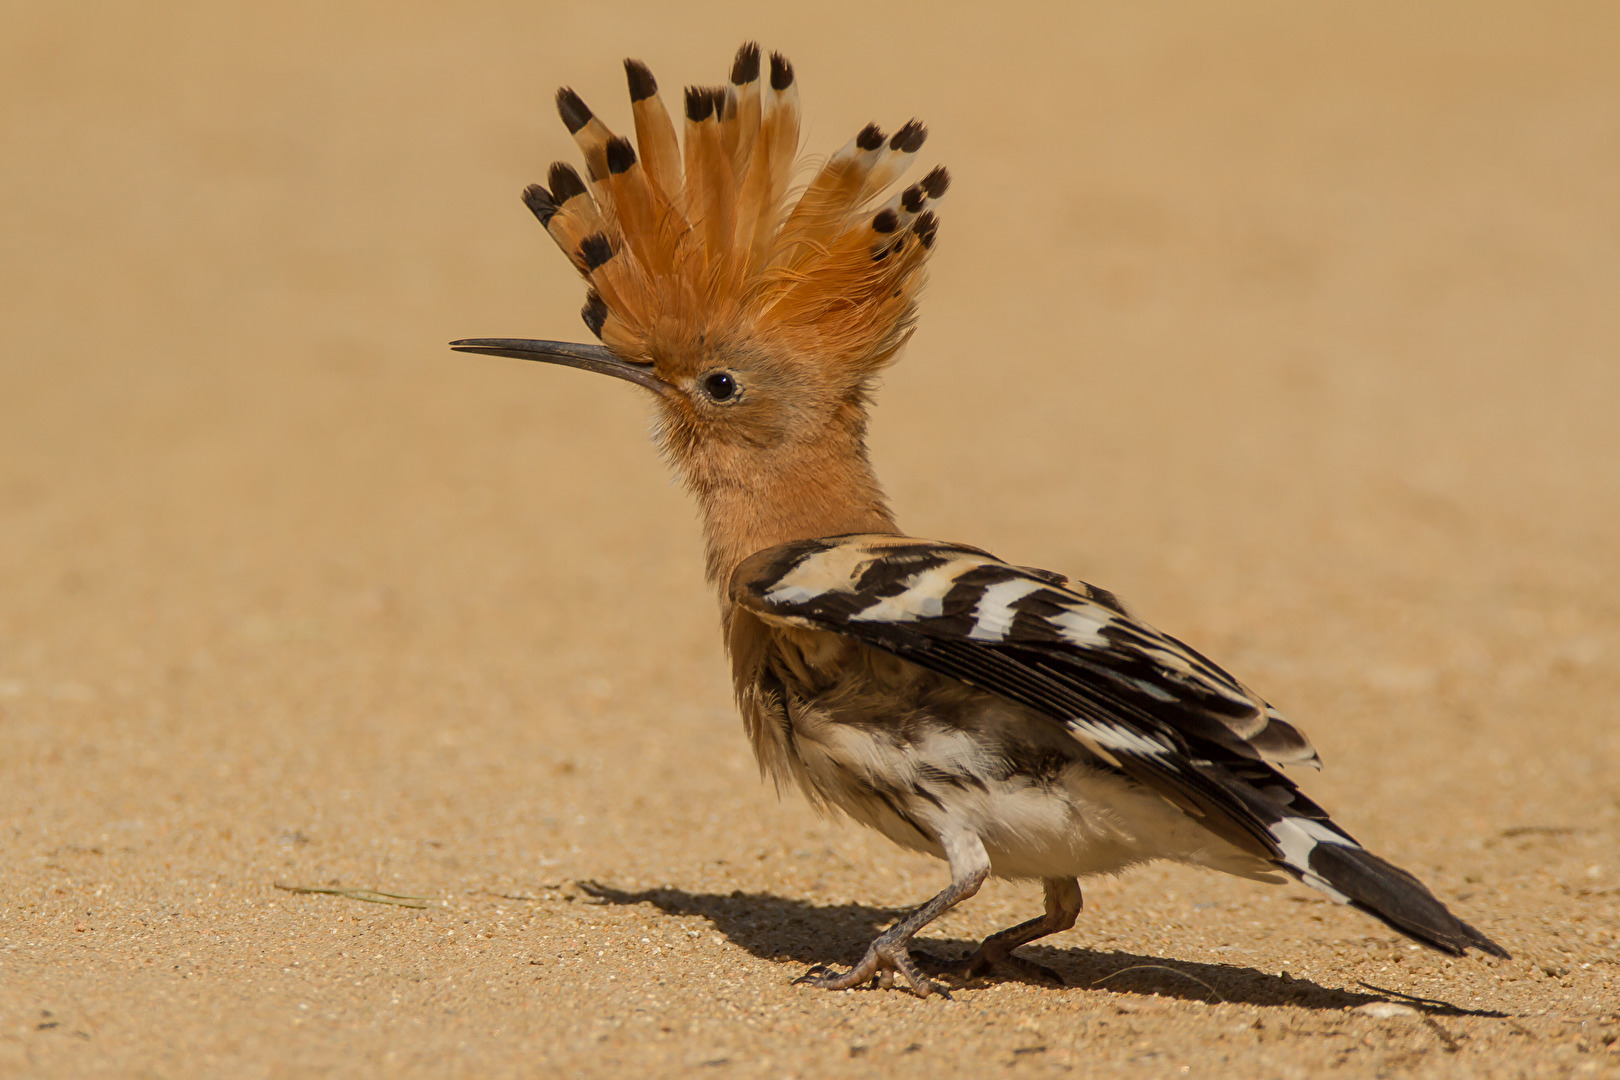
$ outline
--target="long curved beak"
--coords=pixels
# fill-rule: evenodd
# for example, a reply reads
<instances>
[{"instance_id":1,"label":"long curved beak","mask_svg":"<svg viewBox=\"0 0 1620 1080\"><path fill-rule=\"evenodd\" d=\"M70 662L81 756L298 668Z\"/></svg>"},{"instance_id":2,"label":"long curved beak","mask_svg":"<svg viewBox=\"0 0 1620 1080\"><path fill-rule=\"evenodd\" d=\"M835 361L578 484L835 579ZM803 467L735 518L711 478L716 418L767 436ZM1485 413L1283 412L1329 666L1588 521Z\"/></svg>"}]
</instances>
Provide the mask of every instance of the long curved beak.
<instances>
[{"instance_id":1,"label":"long curved beak","mask_svg":"<svg viewBox=\"0 0 1620 1080\"><path fill-rule=\"evenodd\" d=\"M556 364L608 375L628 381L662 395L673 392L672 386L654 374L651 365L637 364L622 360L604 346L544 340L498 339L464 339L451 342L450 347L456 351L514 358Z\"/></svg>"}]
</instances>

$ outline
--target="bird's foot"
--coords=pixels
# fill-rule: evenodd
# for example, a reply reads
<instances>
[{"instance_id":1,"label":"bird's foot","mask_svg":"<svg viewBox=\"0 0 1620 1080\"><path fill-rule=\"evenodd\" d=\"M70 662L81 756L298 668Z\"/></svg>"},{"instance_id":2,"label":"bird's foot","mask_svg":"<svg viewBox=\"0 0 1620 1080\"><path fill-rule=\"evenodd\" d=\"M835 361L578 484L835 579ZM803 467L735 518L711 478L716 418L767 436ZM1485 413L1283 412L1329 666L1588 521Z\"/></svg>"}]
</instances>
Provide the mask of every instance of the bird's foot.
<instances>
[{"instance_id":1,"label":"bird's foot","mask_svg":"<svg viewBox=\"0 0 1620 1080\"><path fill-rule=\"evenodd\" d=\"M879 987L888 988L894 985L897 975L916 996L925 998L936 993L948 999L950 995L945 988L927 978L920 969L907 948L909 935L902 936L886 932L872 942L863 958L848 971L840 973L824 965L817 965L794 981L794 985L803 985L832 990L849 989L876 980Z\"/></svg>"}]
</instances>

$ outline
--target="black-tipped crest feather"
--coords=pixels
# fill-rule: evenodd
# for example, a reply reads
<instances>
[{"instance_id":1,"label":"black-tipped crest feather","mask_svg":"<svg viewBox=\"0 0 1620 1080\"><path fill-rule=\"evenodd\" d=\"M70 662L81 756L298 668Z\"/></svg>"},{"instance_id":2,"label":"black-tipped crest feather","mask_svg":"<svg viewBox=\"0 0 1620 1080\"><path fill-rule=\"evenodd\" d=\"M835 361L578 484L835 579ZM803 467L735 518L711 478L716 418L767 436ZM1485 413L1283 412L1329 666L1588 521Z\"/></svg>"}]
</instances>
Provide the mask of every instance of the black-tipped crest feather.
<instances>
[{"instance_id":1,"label":"black-tipped crest feather","mask_svg":"<svg viewBox=\"0 0 1620 1080\"><path fill-rule=\"evenodd\" d=\"M561 87L556 94L556 107L570 135L576 134L589 123L593 115L591 111L575 91L568 87Z\"/></svg>"},{"instance_id":2,"label":"black-tipped crest feather","mask_svg":"<svg viewBox=\"0 0 1620 1080\"><path fill-rule=\"evenodd\" d=\"M642 101L655 95L658 89L656 80L647 65L639 60L628 58L623 61L632 103Z\"/></svg>"},{"instance_id":3,"label":"black-tipped crest feather","mask_svg":"<svg viewBox=\"0 0 1620 1080\"><path fill-rule=\"evenodd\" d=\"M734 60L730 75L731 83L740 87L759 79L761 55L759 44L753 42L747 42L740 47Z\"/></svg>"},{"instance_id":4,"label":"black-tipped crest feather","mask_svg":"<svg viewBox=\"0 0 1620 1080\"><path fill-rule=\"evenodd\" d=\"M615 255L607 235L596 233L584 238L579 247L579 257L587 271L594 271L609 261Z\"/></svg>"},{"instance_id":5,"label":"black-tipped crest feather","mask_svg":"<svg viewBox=\"0 0 1620 1080\"><path fill-rule=\"evenodd\" d=\"M912 228L925 248L931 248L936 236L938 228L938 219L932 211L924 211L915 221Z\"/></svg>"},{"instance_id":6,"label":"black-tipped crest feather","mask_svg":"<svg viewBox=\"0 0 1620 1080\"><path fill-rule=\"evenodd\" d=\"M689 86L684 89L686 118L690 121L696 123L706 120L712 115L714 107L714 97L709 88L697 86Z\"/></svg>"},{"instance_id":7,"label":"black-tipped crest feather","mask_svg":"<svg viewBox=\"0 0 1620 1080\"><path fill-rule=\"evenodd\" d=\"M540 184L531 184L524 191L522 197L525 204L539 221L543 227L549 225L552 218L558 211L558 207L551 194Z\"/></svg>"},{"instance_id":8,"label":"black-tipped crest feather","mask_svg":"<svg viewBox=\"0 0 1620 1080\"><path fill-rule=\"evenodd\" d=\"M636 153L632 144L628 139L616 136L607 143L606 155L609 172L613 174L620 174L629 170L637 161Z\"/></svg>"},{"instance_id":9,"label":"black-tipped crest feather","mask_svg":"<svg viewBox=\"0 0 1620 1080\"><path fill-rule=\"evenodd\" d=\"M779 52L773 52L770 57L770 81L772 89L779 91L784 91L792 85L794 80L793 68L786 58Z\"/></svg>"},{"instance_id":10,"label":"black-tipped crest feather","mask_svg":"<svg viewBox=\"0 0 1620 1080\"><path fill-rule=\"evenodd\" d=\"M578 195L585 194L587 190L585 183L573 167L563 162L556 162L549 167L548 180L552 197L559 206L565 204Z\"/></svg>"},{"instance_id":11,"label":"black-tipped crest feather","mask_svg":"<svg viewBox=\"0 0 1620 1080\"><path fill-rule=\"evenodd\" d=\"M592 291L587 294L587 299L581 313L584 322L591 331L599 340L602 336L603 326L609 314L609 310L600 295Z\"/></svg>"},{"instance_id":12,"label":"black-tipped crest feather","mask_svg":"<svg viewBox=\"0 0 1620 1080\"><path fill-rule=\"evenodd\" d=\"M927 135L926 127L920 120L912 119L896 132L890 140L890 149L906 153L916 153L926 141Z\"/></svg>"},{"instance_id":13,"label":"black-tipped crest feather","mask_svg":"<svg viewBox=\"0 0 1620 1080\"><path fill-rule=\"evenodd\" d=\"M857 147L864 151L871 151L879 149L885 141L885 134L876 123L870 123L857 135L856 142Z\"/></svg>"}]
</instances>

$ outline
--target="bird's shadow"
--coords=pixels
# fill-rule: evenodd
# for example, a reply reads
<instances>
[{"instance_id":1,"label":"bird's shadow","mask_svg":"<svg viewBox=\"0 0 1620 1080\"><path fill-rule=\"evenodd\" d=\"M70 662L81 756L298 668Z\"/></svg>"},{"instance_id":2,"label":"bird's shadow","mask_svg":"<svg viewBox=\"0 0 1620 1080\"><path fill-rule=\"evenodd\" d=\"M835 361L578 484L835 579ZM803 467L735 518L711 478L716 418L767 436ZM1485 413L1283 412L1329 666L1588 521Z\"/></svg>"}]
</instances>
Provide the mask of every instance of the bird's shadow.
<instances>
[{"instance_id":1,"label":"bird's shadow","mask_svg":"<svg viewBox=\"0 0 1620 1080\"><path fill-rule=\"evenodd\" d=\"M1246 966L1163 959L1125 952L1032 945L1019 953L1059 974L1070 988L1098 988L1117 993L1225 1003L1335 1010L1397 1000L1431 1016L1505 1017L1505 1013L1466 1009L1441 1001L1370 987L1381 992L1366 994L1326 987L1306 979L1270 974ZM863 954L870 939L907 910L854 904L820 905L765 893L696 893L670 887L632 891L583 880L576 886L596 903L618 905L649 904L671 915L704 917L734 943L762 959L795 961L806 964L852 963ZM932 954L947 959L965 959L977 945L977 941L931 938L917 943ZM1023 980L1027 977L1010 970L990 978Z\"/></svg>"}]
</instances>

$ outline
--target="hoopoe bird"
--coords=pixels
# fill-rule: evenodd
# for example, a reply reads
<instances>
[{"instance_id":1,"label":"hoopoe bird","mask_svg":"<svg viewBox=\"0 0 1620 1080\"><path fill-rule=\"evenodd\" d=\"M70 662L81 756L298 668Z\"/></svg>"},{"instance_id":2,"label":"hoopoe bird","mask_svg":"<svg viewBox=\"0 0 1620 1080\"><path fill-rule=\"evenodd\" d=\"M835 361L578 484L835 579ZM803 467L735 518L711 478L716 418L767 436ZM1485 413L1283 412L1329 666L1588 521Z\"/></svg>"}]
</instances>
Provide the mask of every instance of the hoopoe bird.
<instances>
[{"instance_id":1,"label":"hoopoe bird","mask_svg":"<svg viewBox=\"0 0 1620 1080\"><path fill-rule=\"evenodd\" d=\"M796 981L835 990L900 980L919 996L942 990L930 974L972 978L1001 963L1063 981L1011 951L1074 925L1083 900L1077 879L1163 859L1272 883L1294 878L1437 951L1508 956L1493 940L1455 916L1413 875L1366 850L1278 768L1320 765L1310 741L1263 699L1198 652L1138 620L1107 590L1000 560L978 547L913 538L900 531L869 461L864 439L874 379L908 342L949 176L940 166L895 192L927 136L916 119L889 135L872 123L825 161L801 191L793 188L800 129L799 91L788 60L745 43L725 86L686 88L681 138L646 65L625 60L636 138L617 135L569 88L557 92L559 114L584 156L585 175L560 162L522 198L588 284L582 318L601 344L475 338L451 343L459 351L536 360L609 375L648 390L656 403L657 441L701 506L709 581L717 588L738 707L763 775L949 866L950 884L878 936L847 972L818 965ZM912 954L911 938L943 912L975 894L989 875L1044 882L1045 914L990 936L956 968Z\"/></svg>"}]
</instances>

